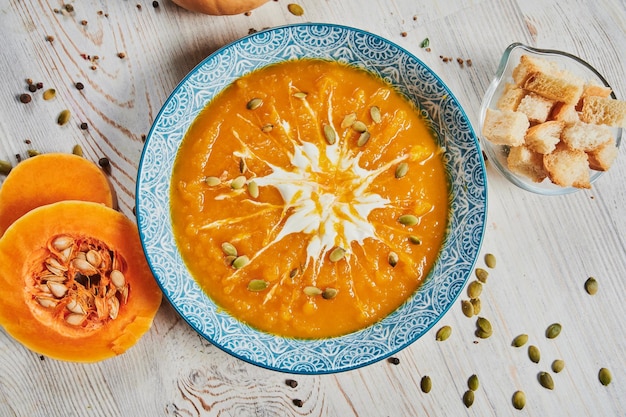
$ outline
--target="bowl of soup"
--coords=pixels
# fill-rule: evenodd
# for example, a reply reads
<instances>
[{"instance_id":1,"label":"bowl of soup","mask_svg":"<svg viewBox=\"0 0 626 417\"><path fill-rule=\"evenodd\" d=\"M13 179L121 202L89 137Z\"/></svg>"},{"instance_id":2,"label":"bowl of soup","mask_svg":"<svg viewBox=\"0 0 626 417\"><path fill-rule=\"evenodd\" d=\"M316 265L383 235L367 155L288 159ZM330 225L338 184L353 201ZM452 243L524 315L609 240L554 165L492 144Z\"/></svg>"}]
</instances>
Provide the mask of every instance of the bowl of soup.
<instances>
[{"instance_id":1,"label":"bowl of soup","mask_svg":"<svg viewBox=\"0 0 626 417\"><path fill-rule=\"evenodd\" d=\"M156 118L146 140L137 181L137 219L146 257L166 298L193 329L217 347L245 361L273 370L304 374L322 374L354 369L386 358L422 337L447 311L462 290L474 266L482 242L487 206L485 166L475 134L459 102L435 73L406 50L374 34L344 26L312 23L279 27L252 34L218 50L193 69L174 90Z\"/></svg>"}]
</instances>

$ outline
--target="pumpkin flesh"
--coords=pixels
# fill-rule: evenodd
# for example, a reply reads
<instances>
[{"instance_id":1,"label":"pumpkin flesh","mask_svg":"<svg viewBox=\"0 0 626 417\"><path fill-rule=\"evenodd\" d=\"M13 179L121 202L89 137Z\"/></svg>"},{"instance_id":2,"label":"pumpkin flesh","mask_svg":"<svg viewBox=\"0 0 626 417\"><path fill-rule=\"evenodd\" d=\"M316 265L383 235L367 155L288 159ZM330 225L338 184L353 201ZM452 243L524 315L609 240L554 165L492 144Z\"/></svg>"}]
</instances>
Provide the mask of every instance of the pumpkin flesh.
<instances>
[{"instance_id":1,"label":"pumpkin flesh","mask_svg":"<svg viewBox=\"0 0 626 417\"><path fill-rule=\"evenodd\" d=\"M250 11L260 6L269 0L173 0L173 2L190 11L211 15L231 15L238 14Z\"/></svg>"},{"instance_id":2,"label":"pumpkin flesh","mask_svg":"<svg viewBox=\"0 0 626 417\"><path fill-rule=\"evenodd\" d=\"M0 323L11 336L33 351L56 359L78 362L94 362L121 354L136 343L150 327L160 304L162 296L144 256L135 224L121 213L97 203L76 201L64 201L40 207L29 212L11 225L0 240L0 280L3 296L0 300Z\"/></svg>"}]
</instances>

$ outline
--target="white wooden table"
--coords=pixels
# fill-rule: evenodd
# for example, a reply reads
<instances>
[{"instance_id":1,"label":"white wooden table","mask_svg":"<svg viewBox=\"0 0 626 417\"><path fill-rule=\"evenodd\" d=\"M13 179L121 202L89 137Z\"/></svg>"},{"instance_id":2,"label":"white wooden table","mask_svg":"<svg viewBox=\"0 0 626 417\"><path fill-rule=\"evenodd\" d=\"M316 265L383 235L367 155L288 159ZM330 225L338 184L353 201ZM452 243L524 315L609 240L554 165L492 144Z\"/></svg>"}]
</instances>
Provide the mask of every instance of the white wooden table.
<instances>
[{"instance_id":1,"label":"white wooden table","mask_svg":"<svg viewBox=\"0 0 626 417\"><path fill-rule=\"evenodd\" d=\"M460 300L427 335L396 355L399 365L383 361L358 370L323 376L293 376L267 370L237 360L204 341L164 302L151 329L135 347L119 357L96 364L73 364L38 357L0 330L0 416L392 416L625 416L626 408L626 165L623 150L614 167L589 190L561 197L543 197L519 190L488 166L489 213L482 253L493 252L499 261L482 293L482 314L494 325L494 336L480 341L474 335L475 321L462 315ZM626 98L626 2L622 0L567 1L515 0L296 0L306 11L300 18L287 12L287 0L271 1L248 15L215 17L191 14L164 0L155 8L151 0L73 0L74 14L54 13L64 5L60 0L0 0L0 158L16 163L16 153L25 159L27 150L71 152L73 146L80 143L87 158L96 161L105 155L111 162L111 178L118 194L121 211L132 217L135 179L144 137L163 102L184 75L211 52L255 29L305 21L339 23L374 32L408 49L440 75L462 104L476 129L480 102L506 46L514 41L567 51L586 59L608 79L619 98ZM26 78L58 90L54 101L41 100L41 89L27 106L17 99L26 89ZM538 365L529 360L525 348L515 350L510 342L519 333L527 333L543 354ZM546 390L537 382L537 372L549 370L552 359L563 358L566 369L554 376L555 390ZM473 406L467 410L462 401L468 377L475 373L481 381ZM523 411L513 409L511 398L516 389L525 391L528 401ZM559 321L564 329L559 337L549 341L544 335L547 325ZM602 366L611 369L614 382L605 387L598 382L598 371ZM589 275L597 278L600 291L593 297L582 288ZM434 341L437 328L449 324L454 331L446 342ZM72 121L60 128L55 117L65 108L72 110ZM432 377L433 391L424 395L418 384L424 374ZM430 38L430 53L419 46L424 38ZM287 377L299 382L295 389L284 384ZM473 61L471 67L457 64L456 58ZM85 85L81 92L74 86L78 81ZM303 400L300 408L291 400ZM89 129L78 128L83 121Z\"/></svg>"}]
</instances>

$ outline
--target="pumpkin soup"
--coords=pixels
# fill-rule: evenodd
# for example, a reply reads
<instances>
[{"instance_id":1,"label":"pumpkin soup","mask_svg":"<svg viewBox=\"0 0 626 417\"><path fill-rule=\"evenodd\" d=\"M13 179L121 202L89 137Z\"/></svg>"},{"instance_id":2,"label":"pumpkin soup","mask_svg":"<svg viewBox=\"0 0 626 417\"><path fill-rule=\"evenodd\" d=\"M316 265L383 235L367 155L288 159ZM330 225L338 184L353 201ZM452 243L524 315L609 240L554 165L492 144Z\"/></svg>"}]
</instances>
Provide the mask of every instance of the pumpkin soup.
<instances>
[{"instance_id":1,"label":"pumpkin soup","mask_svg":"<svg viewBox=\"0 0 626 417\"><path fill-rule=\"evenodd\" d=\"M190 273L215 303L234 317L262 331L288 337L309 338L333 337L364 328L391 313L416 291L433 266L445 236L448 213L448 187L442 153L423 117L408 100L379 78L352 66L320 60L302 59L271 65L243 76L219 94L201 111L183 139L175 161L171 185L171 214L176 242Z\"/></svg>"}]
</instances>

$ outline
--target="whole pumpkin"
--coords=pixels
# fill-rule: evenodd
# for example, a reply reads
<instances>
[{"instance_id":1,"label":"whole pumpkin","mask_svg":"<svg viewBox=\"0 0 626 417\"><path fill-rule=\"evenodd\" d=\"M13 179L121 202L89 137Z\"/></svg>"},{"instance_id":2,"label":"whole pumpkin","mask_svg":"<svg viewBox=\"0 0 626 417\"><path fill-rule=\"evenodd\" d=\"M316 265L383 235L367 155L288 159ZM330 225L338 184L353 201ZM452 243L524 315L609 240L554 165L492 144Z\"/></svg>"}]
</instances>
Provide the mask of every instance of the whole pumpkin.
<instances>
[{"instance_id":1,"label":"whole pumpkin","mask_svg":"<svg viewBox=\"0 0 626 417\"><path fill-rule=\"evenodd\" d=\"M233 15L249 11L258 7L267 2L269 0L173 0L173 2L186 9L192 11L210 15Z\"/></svg>"}]
</instances>

